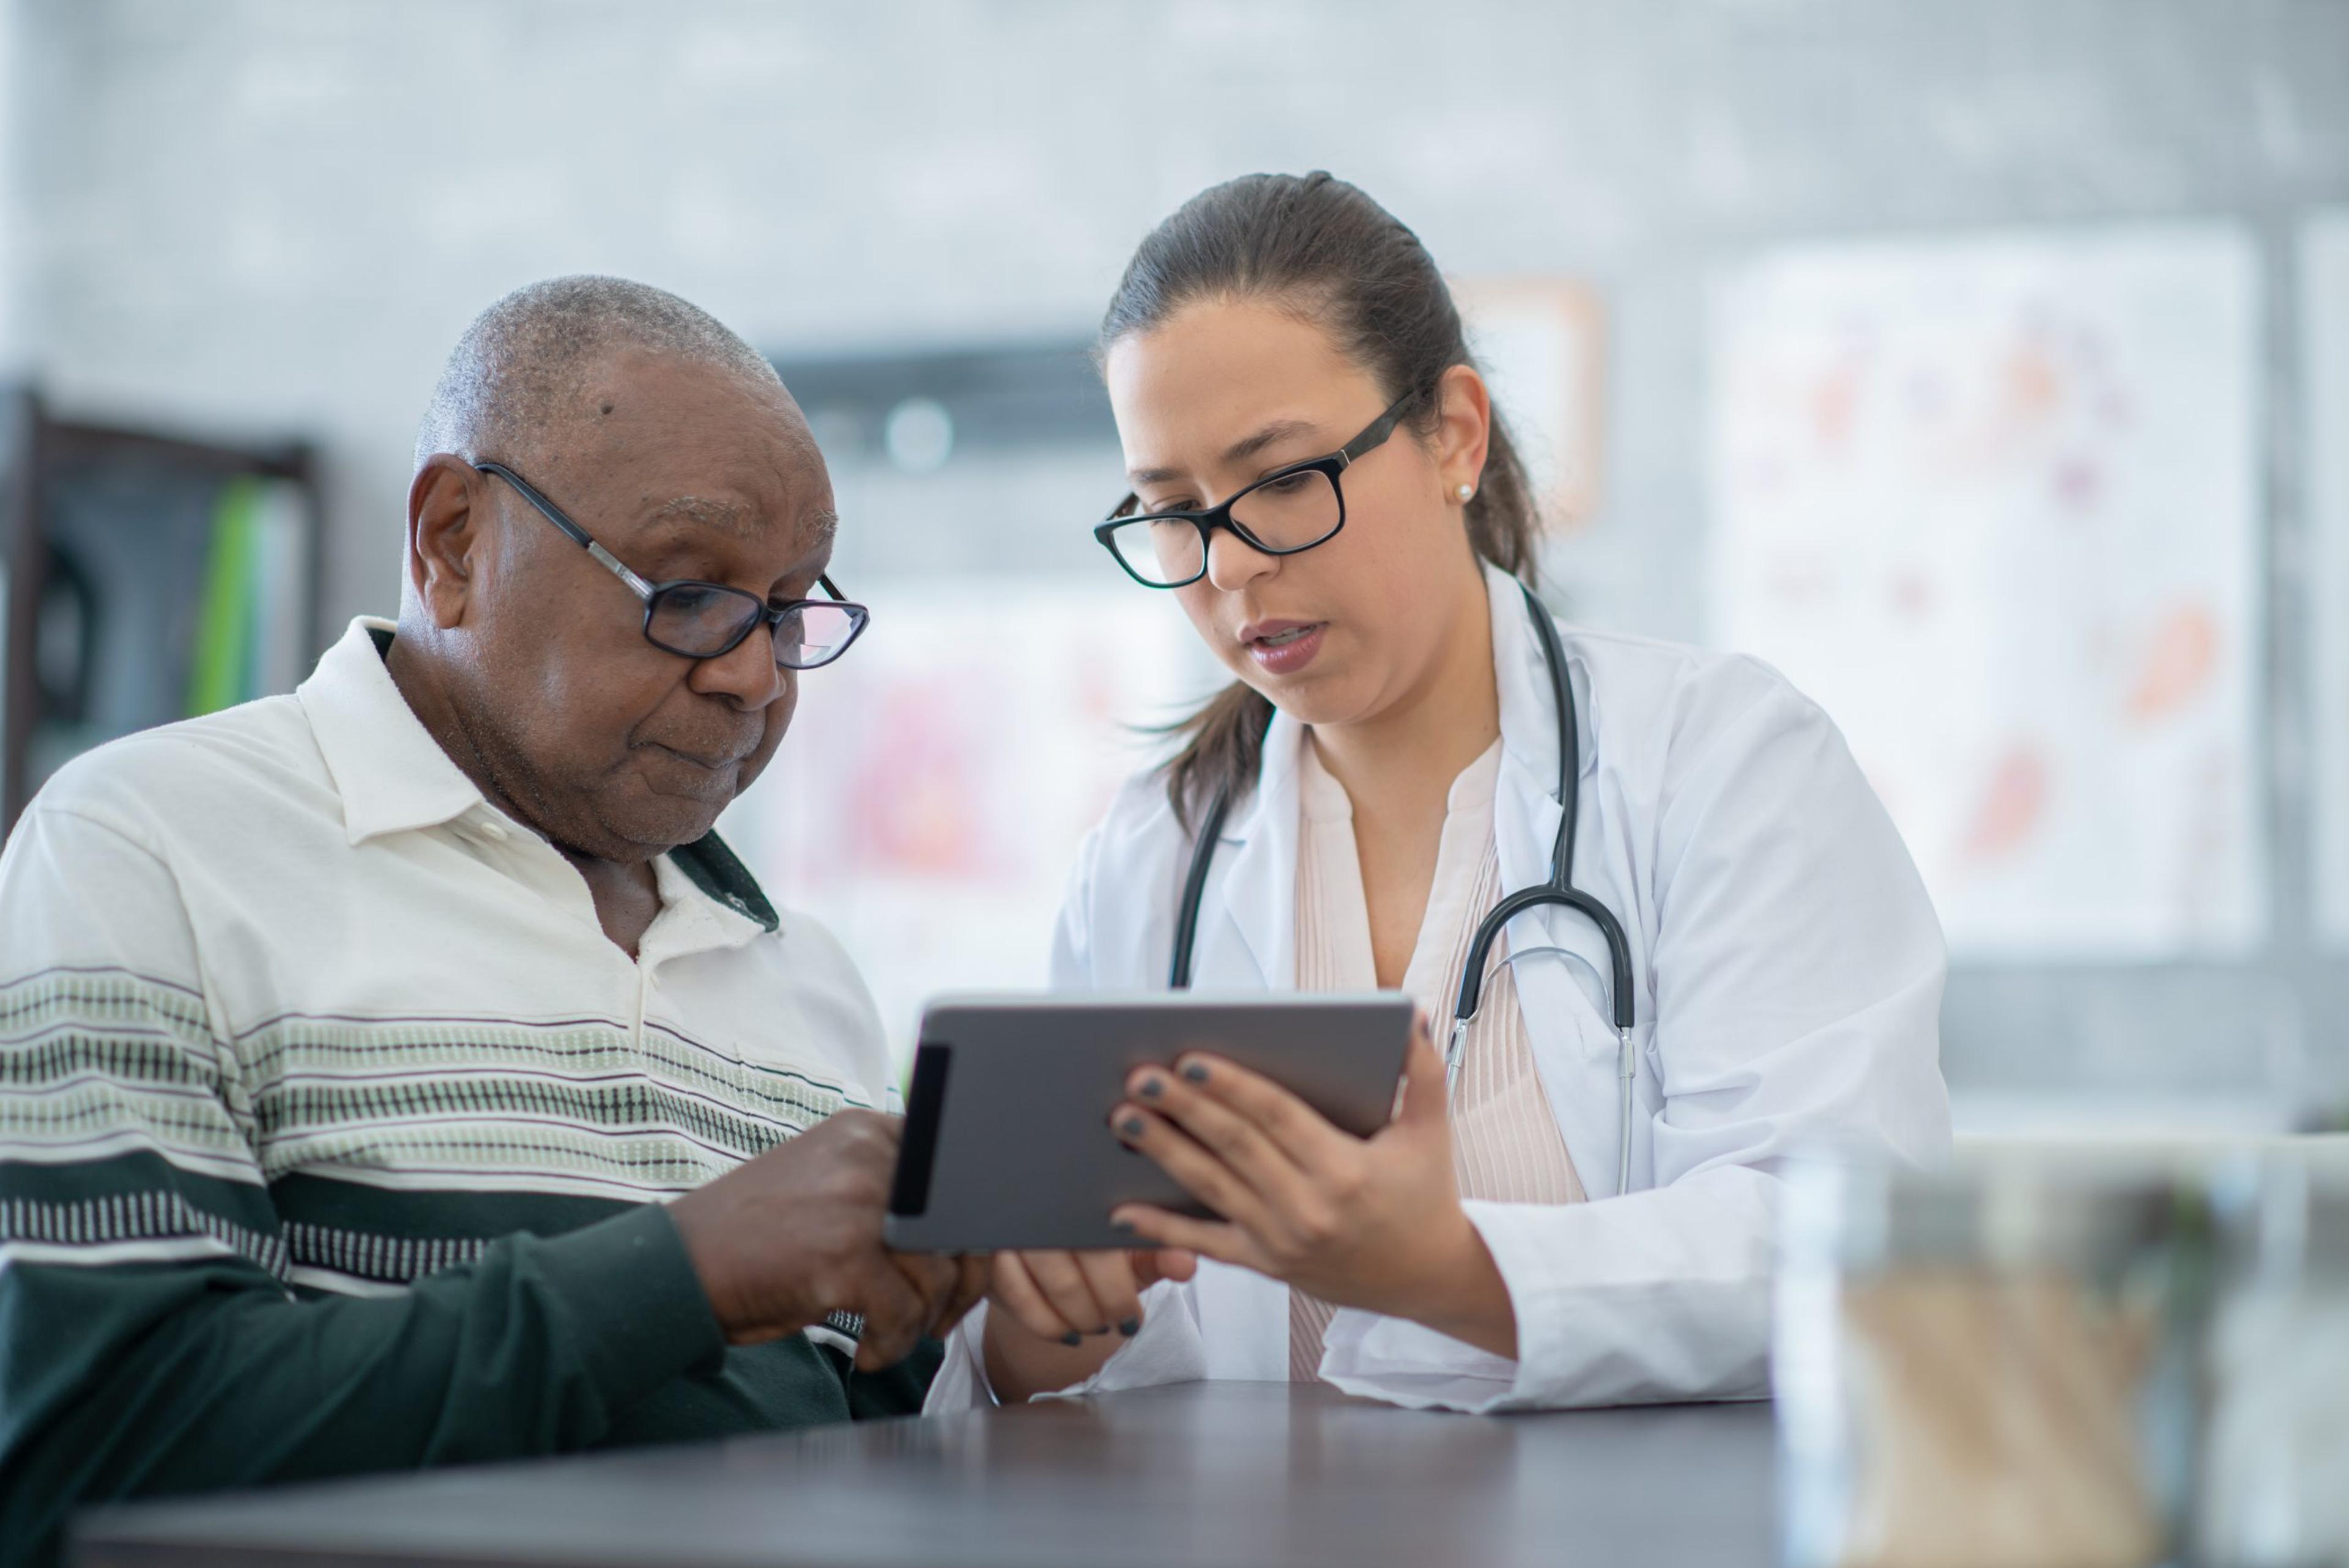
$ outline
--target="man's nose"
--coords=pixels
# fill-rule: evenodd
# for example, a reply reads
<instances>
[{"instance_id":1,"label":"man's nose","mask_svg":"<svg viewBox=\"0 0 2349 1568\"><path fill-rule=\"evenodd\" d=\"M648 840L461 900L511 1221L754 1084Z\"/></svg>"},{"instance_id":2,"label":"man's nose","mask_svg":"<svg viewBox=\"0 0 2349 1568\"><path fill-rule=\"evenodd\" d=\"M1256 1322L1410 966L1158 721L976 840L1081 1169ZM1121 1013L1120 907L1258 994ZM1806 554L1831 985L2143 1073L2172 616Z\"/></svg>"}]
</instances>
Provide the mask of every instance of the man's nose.
<instances>
[{"instance_id":1,"label":"man's nose","mask_svg":"<svg viewBox=\"0 0 2349 1568\"><path fill-rule=\"evenodd\" d=\"M772 625L762 621L728 653L698 661L688 681L694 691L727 698L743 711L757 711L772 704L782 694L784 676L775 659Z\"/></svg>"},{"instance_id":2,"label":"man's nose","mask_svg":"<svg viewBox=\"0 0 2349 1568\"><path fill-rule=\"evenodd\" d=\"M1219 590L1232 592L1260 577L1278 571L1278 558L1257 550L1229 529L1217 529L1212 534L1207 550L1206 573L1209 582Z\"/></svg>"}]
</instances>

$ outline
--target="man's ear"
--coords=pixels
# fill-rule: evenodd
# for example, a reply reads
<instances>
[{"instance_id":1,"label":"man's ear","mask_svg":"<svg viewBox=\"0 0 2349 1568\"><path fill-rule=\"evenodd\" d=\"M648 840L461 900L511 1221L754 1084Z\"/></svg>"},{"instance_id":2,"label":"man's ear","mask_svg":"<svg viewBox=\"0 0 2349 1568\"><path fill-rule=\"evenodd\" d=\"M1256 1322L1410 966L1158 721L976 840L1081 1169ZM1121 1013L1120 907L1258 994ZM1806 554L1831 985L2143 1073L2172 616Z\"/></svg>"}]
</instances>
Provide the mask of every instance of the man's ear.
<instances>
[{"instance_id":1,"label":"man's ear","mask_svg":"<svg viewBox=\"0 0 2349 1568\"><path fill-rule=\"evenodd\" d=\"M483 559L486 517L478 510L484 500L478 472L452 454L436 454L417 472L409 491L406 561L409 585L436 627L449 630L462 623Z\"/></svg>"}]
</instances>

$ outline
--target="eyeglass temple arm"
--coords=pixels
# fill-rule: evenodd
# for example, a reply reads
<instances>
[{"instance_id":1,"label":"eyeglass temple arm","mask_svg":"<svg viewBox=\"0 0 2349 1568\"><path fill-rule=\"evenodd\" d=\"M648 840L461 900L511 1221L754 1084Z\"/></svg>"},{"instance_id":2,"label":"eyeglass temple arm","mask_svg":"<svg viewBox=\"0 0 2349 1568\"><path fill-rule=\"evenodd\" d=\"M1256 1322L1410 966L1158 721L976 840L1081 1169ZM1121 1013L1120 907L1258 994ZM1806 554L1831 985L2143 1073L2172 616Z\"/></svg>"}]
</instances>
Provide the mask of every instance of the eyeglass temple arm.
<instances>
[{"instance_id":1,"label":"eyeglass temple arm","mask_svg":"<svg viewBox=\"0 0 2349 1568\"><path fill-rule=\"evenodd\" d=\"M1336 454L1349 464L1387 439L1404 410L1418 395L1418 388L1413 388L1396 399L1382 415Z\"/></svg>"},{"instance_id":2,"label":"eyeglass temple arm","mask_svg":"<svg viewBox=\"0 0 2349 1568\"><path fill-rule=\"evenodd\" d=\"M475 463L476 469L501 477L551 523L624 582L641 599L649 601L653 591L651 585L619 561L518 474L500 462L483 461Z\"/></svg>"}]
</instances>

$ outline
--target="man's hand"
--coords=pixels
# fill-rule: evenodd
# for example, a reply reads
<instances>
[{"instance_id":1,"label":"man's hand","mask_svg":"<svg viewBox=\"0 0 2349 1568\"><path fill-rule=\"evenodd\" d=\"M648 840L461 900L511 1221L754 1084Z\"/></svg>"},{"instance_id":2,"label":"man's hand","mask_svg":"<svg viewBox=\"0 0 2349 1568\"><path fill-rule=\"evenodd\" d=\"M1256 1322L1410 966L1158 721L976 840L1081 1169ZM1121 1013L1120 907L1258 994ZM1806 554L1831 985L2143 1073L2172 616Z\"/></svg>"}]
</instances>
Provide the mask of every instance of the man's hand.
<instances>
[{"instance_id":1,"label":"man's hand","mask_svg":"<svg viewBox=\"0 0 2349 1568\"><path fill-rule=\"evenodd\" d=\"M950 1258L891 1253L882 1244L882 1224L899 1140L898 1120L867 1110L848 1109L669 1205L697 1274L730 1344L753 1344L796 1333L837 1310L862 1315L865 1325L855 1362L862 1370L876 1370L904 1358L923 1336L943 1334L984 1294L988 1278L986 1257Z\"/></svg>"}]
</instances>

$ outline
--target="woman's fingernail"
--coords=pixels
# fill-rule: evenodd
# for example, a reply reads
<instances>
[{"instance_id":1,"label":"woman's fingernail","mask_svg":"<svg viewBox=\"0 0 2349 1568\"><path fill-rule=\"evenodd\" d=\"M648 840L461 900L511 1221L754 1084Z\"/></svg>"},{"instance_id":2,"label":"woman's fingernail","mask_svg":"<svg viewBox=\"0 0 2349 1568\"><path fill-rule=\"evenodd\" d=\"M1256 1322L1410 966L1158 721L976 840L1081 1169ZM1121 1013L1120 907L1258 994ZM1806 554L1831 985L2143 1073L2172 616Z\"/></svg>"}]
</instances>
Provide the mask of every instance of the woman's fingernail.
<instances>
[{"instance_id":1,"label":"woman's fingernail","mask_svg":"<svg viewBox=\"0 0 2349 1568\"><path fill-rule=\"evenodd\" d=\"M1180 1069L1184 1078L1194 1083L1205 1083L1208 1078L1208 1070L1205 1064L1194 1061L1185 1064Z\"/></svg>"},{"instance_id":2,"label":"woman's fingernail","mask_svg":"<svg viewBox=\"0 0 2349 1568\"><path fill-rule=\"evenodd\" d=\"M1139 1086L1138 1092L1143 1099L1158 1099L1164 1093L1164 1081L1153 1076L1143 1080Z\"/></svg>"},{"instance_id":3,"label":"woman's fingernail","mask_svg":"<svg viewBox=\"0 0 2349 1568\"><path fill-rule=\"evenodd\" d=\"M1130 1222L1123 1220L1112 1221L1112 1228L1113 1233L1123 1235L1132 1235L1135 1233L1133 1225Z\"/></svg>"},{"instance_id":4,"label":"woman's fingernail","mask_svg":"<svg viewBox=\"0 0 2349 1568\"><path fill-rule=\"evenodd\" d=\"M1140 1317L1129 1317L1118 1323L1118 1332L1124 1337L1131 1338L1138 1335L1141 1326Z\"/></svg>"},{"instance_id":5,"label":"woman's fingernail","mask_svg":"<svg viewBox=\"0 0 2349 1568\"><path fill-rule=\"evenodd\" d=\"M1138 1117L1130 1117L1121 1124L1120 1130L1125 1137L1135 1138L1142 1136L1145 1130L1143 1121Z\"/></svg>"},{"instance_id":6,"label":"woman's fingernail","mask_svg":"<svg viewBox=\"0 0 2349 1568\"><path fill-rule=\"evenodd\" d=\"M1071 1330L1061 1336L1061 1343L1067 1346L1075 1347L1081 1345L1083 1337L1079 1332Z\"/></svg>"}]
</instances>

